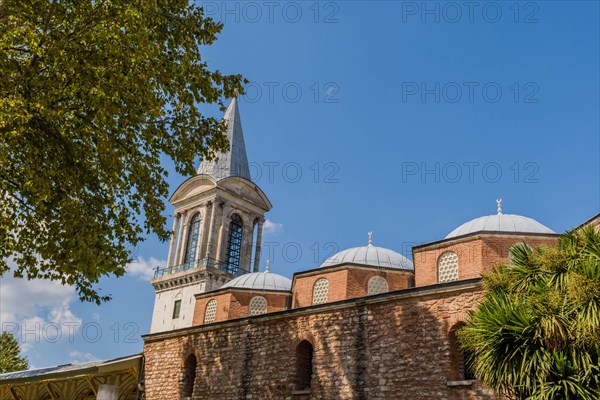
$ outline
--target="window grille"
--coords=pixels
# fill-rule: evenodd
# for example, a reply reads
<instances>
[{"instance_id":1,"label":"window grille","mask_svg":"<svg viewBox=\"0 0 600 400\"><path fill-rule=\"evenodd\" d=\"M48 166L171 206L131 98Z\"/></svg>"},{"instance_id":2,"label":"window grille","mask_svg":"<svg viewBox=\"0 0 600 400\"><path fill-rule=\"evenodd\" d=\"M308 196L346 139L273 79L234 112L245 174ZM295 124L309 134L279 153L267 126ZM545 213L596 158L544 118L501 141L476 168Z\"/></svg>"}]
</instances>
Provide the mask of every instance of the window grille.
<instances>
[{"instance_id":1,"label":"window grille","mask_svg":"<svg viewBox=\"0 0 600 400\"><path fill-rule=\"evenodd\" d=\"M230 225L229 230L229 236L227 252L227 266L230 273L237 273L239 268L242 242L243 230L243 223L240 216L236 214L233 214Z\"/></svg>"},{"instance_id":2,"label":"window grille","mask_svg":"<svg viewBox=\"0 0 600 400\"><path fill-rule=\"evenodd\" d=\"M197 246L199 237L201 219L200 214L196 213L192 218L189 225L187 241L186 245L184 261L184 265L189 268L194 264L196 257Z\"/></svg>"},{"instance_id":3,"label":"window grille","mask_svg":"<svg viewBox=\"0 0 600 400\"><path fill-rule=\"evenodd\" d=\"M458 280L458 257L456 253L452 252L445 252L439 257L438 262L438 282L441 283L454 281Z\"/></svg>"},{"instance_id":4,"label":"window grille","mask_svg":"<svg viewBox=\"0 0 600 400\"><path fill-rule=\"evenodd\" d=\"M249 304L249 316L259 315L263 314L267 312L267 301L264 297L260 296L256 296L251 299L251 300Z\"/></svg>"},{"instance_id":5,"label":"window grille","mask_svg":"<svg viewBox=\"0 0 600 400\"><path fill-rule=\"evenodd\" d=\"M206 324L215 322L216 318L217 304L216 300L212 299L207 303L205 313L204 323Z\"/></svg>"},{"instance_id":6,"label":"window grille","mask_svg":"<svg viewBox=\"0 0 600 400\"><path fill-rule=\"evenodd\" d=\"M389 289L387 281L383 277L379 276L374 276L368 280L368 295L373 295L388 292Z\"/></svg>"},{"instance_id":7,"label":"window grille","mask_svg":"<svg viewBox=\"0 0 600 400\"><path fill-rule=\"evenodd\" d=\"M313 289L312 303L313 305L326 303L328 300L328 294L329 284L326 278L319 278L315 283Z\"/></svg>"}]
</instances>

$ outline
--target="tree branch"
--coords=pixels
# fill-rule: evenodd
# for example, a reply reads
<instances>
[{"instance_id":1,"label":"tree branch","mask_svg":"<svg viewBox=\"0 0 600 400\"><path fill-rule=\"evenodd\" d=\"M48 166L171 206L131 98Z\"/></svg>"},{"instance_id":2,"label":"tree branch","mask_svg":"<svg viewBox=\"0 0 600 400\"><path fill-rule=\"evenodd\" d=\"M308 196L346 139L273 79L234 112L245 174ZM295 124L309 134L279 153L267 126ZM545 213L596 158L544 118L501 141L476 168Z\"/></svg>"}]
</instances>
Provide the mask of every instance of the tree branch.
<instances>
[{"instance_id":1,"label":"tree branch","mask_svg":"<svg viewBox=\"0 0 600 400\"><path fill-rule=\"evenodd\" d=\"M56 0L53 0L52 4L51 9L46 20L46 22L44 28L44 35L47 34L49 27L50 22L56 9L57 4ZM44 41L45 37L43 37L41 43Z\"/></svg>"}]
</instances>

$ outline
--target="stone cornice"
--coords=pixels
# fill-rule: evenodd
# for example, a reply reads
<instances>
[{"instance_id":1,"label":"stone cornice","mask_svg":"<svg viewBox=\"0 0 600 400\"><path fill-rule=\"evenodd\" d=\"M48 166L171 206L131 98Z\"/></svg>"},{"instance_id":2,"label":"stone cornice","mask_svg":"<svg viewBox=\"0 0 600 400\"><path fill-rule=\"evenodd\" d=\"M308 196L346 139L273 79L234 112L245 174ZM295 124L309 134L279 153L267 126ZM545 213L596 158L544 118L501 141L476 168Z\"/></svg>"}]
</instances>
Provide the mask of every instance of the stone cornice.
<instances>
[{"instance_id":1,"label":"stone cornice","mask_svg":"<svg viewBox=\"0 0 600 400\"><path fill-rule=\"evenodd\" d=\"M174 286L181 287L189 285L205 280L207 276L214 275L223 276L231 279L235 277L214 267L207 267L206 264L198 267L167 275L163 277L153 279L151 283L155 290L157 292L170 289Z\"/></svg>"},{"instance_id":2,"label":"stone cornice","mask_svg":"<svg viewBox=\"0 0 600 400\"><path fill-rule=\"evenodd\" d=\"M189 197L179 200L172 205L175 207L176 212L181 212L204 204L209 201L213 201L219 197L218 192L219 187L213 187L208 190L204 192L195 194Z\"/></svg>"}]
</instances>

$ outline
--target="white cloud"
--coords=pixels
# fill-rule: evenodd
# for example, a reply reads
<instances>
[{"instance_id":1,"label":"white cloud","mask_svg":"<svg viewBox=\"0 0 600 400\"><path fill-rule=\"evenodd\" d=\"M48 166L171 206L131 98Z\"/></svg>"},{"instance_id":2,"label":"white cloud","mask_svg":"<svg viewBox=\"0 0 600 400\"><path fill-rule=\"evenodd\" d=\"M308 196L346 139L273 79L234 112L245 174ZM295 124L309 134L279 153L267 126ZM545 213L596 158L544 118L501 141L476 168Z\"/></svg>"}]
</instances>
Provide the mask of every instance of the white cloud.
<instances>
[{"instance_id":1,"label":"white cloud","mask_svg":"<svg viewBox=\"0 0 600 400\"><path fill-rule=\"evenodd\" d=\"M274 235L280 233L283 228L283 224L279 223L272 222L271 220L267 219L266 219L263 225L263 233L266 235Z\"/></svg>"},{"instance_id":2,"label":"white cloud","mask_svg":"<svg viewBox=\"0 0 600 400\"><path fill-rule=\"evenodd\" d=\"M88 352L72 351L69 354L72 363L79 363L93 361L99 360L99 358L92 354Z\"/></svg>"},{"instance_id":3,"label":"white cloud","mask_svg":"<svg viewBox=\"0 0 600 400\"><path fill-rule=\"evenodd\" d=\"M69 286L64 286L57 282L44 280L30 280L14 278L9 270L0 279L0 319L2 322L7 321L13 321L19 317L30 317L36 315L40 308L48 308L68 306L75 298L75 289Z\"/></svg>"},{"instance_id":4,"label":"white cloud","mask_svg":"<svg viewBox=\"0 0 600 400\"><path fill-rule=\"evenodd\" d=\"M31 350L34 344L43 341L48 341L52 342L67 338L69 334L77 332L82 323L81 319L72 312L71 305L77 298L74 287L61 285L59 282L35 279L31 280L13 278L10 270L0 278L0 328L13 332L21 343L23 351Z\"/></svg>"},{"instance_id":5,"label":"white cloud","mask_svg":"<svg viewBox=\"0 0 600 400\"><path fill-rule=\"evenodd\" d=\"M20 344L21 350L24 354L33 348L33 344L25 342ZM30 365L29 369L33 369L34 367Z\"/></svg>"},{"instance_id":6,"label":"white cloud","mask_svg":"<svg viewBox=\"0 0 600 400\"><path fill-rule=\"evenodd\" d=\"M127 271L131 276L139 278L143 280L150 281L154 276L154 270L157 266L160 268L164 268L166 265L166 261L157 259L151 256L148 260L141 256L138 259L133 261L126 266Z\"/></svg>"}]
</instances>

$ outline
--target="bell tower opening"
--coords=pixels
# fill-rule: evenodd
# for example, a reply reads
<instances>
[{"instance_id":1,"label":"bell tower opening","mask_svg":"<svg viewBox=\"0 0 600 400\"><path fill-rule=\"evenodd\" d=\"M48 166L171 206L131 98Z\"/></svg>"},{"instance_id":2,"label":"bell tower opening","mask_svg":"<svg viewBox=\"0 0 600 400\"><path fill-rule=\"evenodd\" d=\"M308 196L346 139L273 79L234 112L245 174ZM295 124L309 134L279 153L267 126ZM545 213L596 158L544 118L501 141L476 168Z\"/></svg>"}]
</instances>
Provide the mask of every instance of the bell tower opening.
<instances>
[{"instance_id":1,"label":"bell tower opening","mask_svg":"<svg viewBox=\"0 0 600 400\"><path fill-rule=\"evenodd\" d=\"M235 274L239 271L243 232L243 222L241 218L238 214L233 214L229 226L229 235L227 253L227 267L230 272Z\"/></svg>"}]
</instances>

